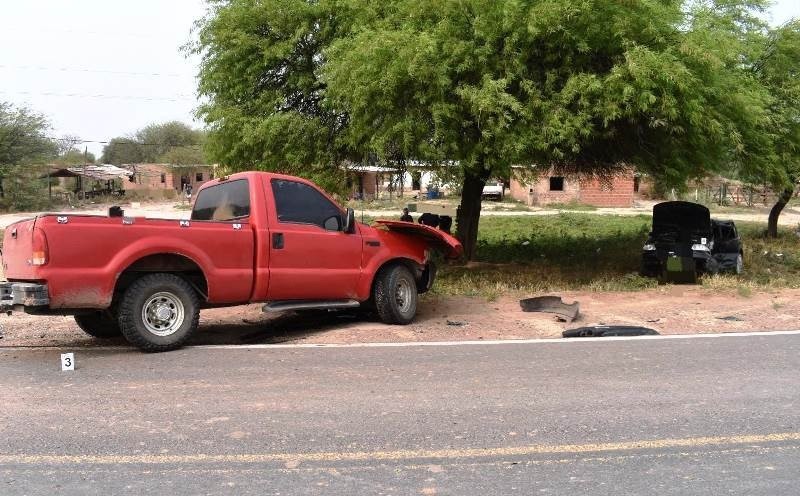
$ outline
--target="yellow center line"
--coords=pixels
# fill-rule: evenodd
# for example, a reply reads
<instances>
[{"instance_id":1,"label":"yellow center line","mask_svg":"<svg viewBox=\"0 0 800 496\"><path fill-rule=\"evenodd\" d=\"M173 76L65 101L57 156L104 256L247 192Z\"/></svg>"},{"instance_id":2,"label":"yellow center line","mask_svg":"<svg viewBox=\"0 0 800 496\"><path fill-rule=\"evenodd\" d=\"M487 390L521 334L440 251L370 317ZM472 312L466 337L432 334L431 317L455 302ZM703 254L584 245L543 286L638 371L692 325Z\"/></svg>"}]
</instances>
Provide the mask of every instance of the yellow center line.
<instances>
[{"instance_id":1,"label":"yellow center line","mask_svg":"<svg viewBox=\"0 0 800 496\"><path fill-rule=\"evenodd\" d=\"M156 465L198 463L240 463L297 462L385 461L399 460L481 458L490 457L514 457L545 454L577 454L616 451L655 450L674 448L688 448L800 441L800 432L790 432L759 435L750 435L661 439L606 443L550 445L533 445L513 447L449 449L435 450L410 450L343 452L221 454L168 455L156 454L116 455L64 455L42 454L0 454L0 464L90 464L94 465L117 464L151 464Z\"/></svg>"}]
</instances>

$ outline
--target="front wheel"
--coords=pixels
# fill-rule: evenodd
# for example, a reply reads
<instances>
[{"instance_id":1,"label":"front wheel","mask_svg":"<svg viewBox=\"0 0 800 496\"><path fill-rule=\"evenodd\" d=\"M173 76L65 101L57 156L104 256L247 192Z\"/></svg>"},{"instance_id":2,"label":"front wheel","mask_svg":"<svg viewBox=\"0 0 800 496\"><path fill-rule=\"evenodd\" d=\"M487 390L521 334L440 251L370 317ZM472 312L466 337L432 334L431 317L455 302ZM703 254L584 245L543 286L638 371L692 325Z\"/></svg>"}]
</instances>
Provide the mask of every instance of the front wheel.
<instances>
[{"instance_id":1,"label":"front wheel","mask_svg":"<svg viewBox=\"0 0 800 496\"><path fill-rule=\"evenodd\" d=\"M736 263L734 268L734 272L737 276L738 275L742 274L744 269L743 264L743 256L740 252L737 256Z\"/></svg>"},{"instance_id":2,"label":"front wheel","mask_svg":"<svg viewBox=\"0 0 800 496\"><path fill-rule=\"evenodd\" d=\"M418 293L415 279L407 267L400 265L392 265L381 270L376 277L373 292L374 305L380 318L384 323L405 325L410 323L415 316L416 312Z\"/></svg>"},{"instance_id":3,"label":"front wheel","mask_svg":"<svg viewBox=\"0 0 800 496\"><path fill-rule=\"evenodd\" d=\"M199 302L196 291L183 279L173 274L157 273L145 276L135 281L125 292L121 300L119 310L119 323L122 333L129 342L147 352L167 351L181 347L197 328L199 319Z\"/></svg>"}]
</instances>

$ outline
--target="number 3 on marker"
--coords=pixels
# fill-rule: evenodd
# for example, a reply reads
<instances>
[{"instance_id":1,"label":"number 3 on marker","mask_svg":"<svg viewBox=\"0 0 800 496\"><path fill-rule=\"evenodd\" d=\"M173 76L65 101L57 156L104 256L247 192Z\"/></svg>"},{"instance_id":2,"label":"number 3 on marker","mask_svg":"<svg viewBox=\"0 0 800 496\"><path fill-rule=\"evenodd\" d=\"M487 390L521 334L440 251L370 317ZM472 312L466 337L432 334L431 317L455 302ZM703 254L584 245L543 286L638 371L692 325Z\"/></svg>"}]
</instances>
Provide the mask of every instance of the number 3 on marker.
<instances>
[{"instance_id":1,"label":"number 3 on marker","mask_svg":"<svg viewBox=\"0 0 800 496\"><path fill-rule=\"evenodd\" d=\"M74 361L74 353L65 353L61 355L61 359L62 371L74 371L75 364Z\"/></svg>"}]
</instances>

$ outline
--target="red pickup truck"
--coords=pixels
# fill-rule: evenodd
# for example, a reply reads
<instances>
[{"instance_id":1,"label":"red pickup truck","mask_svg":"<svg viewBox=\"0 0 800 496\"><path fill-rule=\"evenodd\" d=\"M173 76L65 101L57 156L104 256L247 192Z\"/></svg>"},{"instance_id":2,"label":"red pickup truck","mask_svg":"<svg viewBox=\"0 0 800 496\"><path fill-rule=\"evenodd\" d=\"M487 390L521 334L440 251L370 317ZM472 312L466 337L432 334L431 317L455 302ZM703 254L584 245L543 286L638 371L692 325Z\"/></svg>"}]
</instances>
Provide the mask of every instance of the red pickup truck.
<instances>
[{"instance_id":1,"label":"red pickup truck","mask_svg":"<svg viewBox=\"0 0 800 496\"><path fill-rule=\"evenodd\" d=\"M0 311L22 310L32 314L74 315L79 327L94 337L110 337L122 334L129 342L146 351L164 351L181 347L197 328L200 309L263 302L265 311L350 308L370 304L385 323L408 324L416 315L417 295L431 288L436 271L430 256L434 249L453 259L463 251L459 242L445 232L422 225L398 221L377 221L373 227L355 221L353 209L343 209L313 183L297 177L260 172L243 172L208 182L197 193L190 221L60 214L46 214L10 225L4 233L2 261L7 282L0 282Z\"/></svg>"}]
</instances>

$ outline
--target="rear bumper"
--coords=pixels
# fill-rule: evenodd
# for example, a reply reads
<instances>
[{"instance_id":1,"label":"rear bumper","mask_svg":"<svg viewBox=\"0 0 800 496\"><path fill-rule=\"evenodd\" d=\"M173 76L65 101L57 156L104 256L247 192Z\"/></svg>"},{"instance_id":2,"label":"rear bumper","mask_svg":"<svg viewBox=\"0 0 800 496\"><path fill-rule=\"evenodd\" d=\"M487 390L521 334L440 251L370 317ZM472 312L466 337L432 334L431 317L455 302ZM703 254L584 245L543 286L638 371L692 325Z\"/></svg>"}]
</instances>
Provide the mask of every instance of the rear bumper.
<instances>
[{"instance_id":1,"label":"rear bumper","mask_svg":"<svg viewBox=\"0 0 800 496\"><path fill-rule=\"evenodd\" d=\"M46 307L50 304L47 285L45 284L18 282L0 282L0 312L4 312L16 309L23 309L40 307Z\"/></svg>"}]
</instances>

